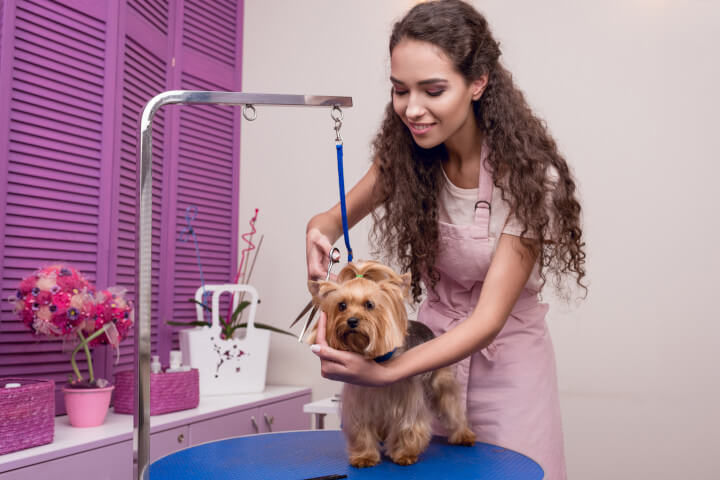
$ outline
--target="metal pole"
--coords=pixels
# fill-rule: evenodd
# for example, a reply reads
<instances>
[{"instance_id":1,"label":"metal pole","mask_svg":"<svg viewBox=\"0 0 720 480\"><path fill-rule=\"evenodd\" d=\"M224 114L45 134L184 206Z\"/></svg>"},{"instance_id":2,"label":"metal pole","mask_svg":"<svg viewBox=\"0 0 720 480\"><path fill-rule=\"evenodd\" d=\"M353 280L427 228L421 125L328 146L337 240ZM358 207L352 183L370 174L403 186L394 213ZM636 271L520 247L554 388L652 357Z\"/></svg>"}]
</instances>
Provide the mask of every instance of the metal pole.
<instances>
[{"instance_id":1,"label":"metal pole","mask_svg":"<svg viewBox=\"0 0 720 480\"><path fill-rule=\"evenodd\" d=\"M152 176L152 122L155 114L163 105L170 104L262 105L285 106L332 106L352 107L352 97L272 94L259 94L236 92L204 91L187 91L177 90L160 93L147 103L142 114L140 124L139 151L138 210L139 214L136 242L137 255L136 264L137 319L135 327L135 346L136 372L133 451L136 468L136 479L143 480L149 478L150 425L150 368L151 346L151 314Z\"/></svg>"}]
</instances>

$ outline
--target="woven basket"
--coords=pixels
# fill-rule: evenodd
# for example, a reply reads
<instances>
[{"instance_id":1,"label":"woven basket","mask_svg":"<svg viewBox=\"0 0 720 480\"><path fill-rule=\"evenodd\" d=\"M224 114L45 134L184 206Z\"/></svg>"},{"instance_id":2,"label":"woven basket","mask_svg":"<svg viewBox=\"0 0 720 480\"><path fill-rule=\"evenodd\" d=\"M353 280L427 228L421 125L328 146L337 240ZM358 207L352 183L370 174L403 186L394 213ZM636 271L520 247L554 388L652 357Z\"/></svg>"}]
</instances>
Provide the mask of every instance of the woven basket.
<instances>
[{"instance_id":1,"label":"woven basket","mask_svg":"<svg viewBox=\"0 0 720 480\"><path fill-rule=\"evenodd\" d=\"M0 378L0 455L19 450L53 442L54 432L55 400L55 386L53 380L43 380L19 378ZM4 388L7 383L20 383L21 387L11 388Z\"/></svg>"},{"instance_id":2,"label":"woven basket","mask_svg":"<svg viewBox=\"0 0 720 480\"><path fill-rule=\"evenodd\" d=\"M160 373L150 373L150 414L155 415L194 408L199 405L199 377L197 368L184 372ZM115 373L115 384L114 411L117 413L134 414L134 395L135 379L133 371L128 370Z\"/></svg>"}]
</instances>

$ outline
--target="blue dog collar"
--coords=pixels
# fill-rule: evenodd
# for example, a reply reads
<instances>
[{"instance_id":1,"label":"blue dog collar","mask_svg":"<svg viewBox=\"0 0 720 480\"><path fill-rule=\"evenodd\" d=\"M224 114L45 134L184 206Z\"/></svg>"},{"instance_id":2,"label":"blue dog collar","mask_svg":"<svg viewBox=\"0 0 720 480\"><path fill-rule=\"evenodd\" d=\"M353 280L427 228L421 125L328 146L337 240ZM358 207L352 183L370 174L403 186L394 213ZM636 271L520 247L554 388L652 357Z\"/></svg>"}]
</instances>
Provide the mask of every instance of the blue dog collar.
<instances>
[{"instance_id":1,"label":"blue dog collar","mask_svg":"<svg viewBox=\"0 0 720 480\"><path fill-rule=\"evenodd\" d=\"M391 351L383 355L374 358L374 361L378 363L382 363L391 359L394 354L396 350L396 348Z\"/></svg>"}]
</instances>

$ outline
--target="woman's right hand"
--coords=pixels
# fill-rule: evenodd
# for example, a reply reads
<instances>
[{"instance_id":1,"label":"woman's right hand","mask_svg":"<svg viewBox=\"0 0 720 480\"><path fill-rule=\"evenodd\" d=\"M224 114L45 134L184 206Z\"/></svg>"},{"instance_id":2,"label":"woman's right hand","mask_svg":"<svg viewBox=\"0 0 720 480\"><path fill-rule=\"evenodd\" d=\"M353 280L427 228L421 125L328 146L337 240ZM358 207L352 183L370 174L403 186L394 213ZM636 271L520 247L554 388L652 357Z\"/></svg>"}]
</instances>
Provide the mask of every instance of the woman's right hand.
<instances>
[{"instance_id":1,"label":"woman's right hand","mask_svg":"<svg viewBox=\"0 0 720 480\"><path fill-rule=\"evenodd\" d=\"M327 272L327 268L329 260L329 253L332 248L332 244L326 235L325 235L317 228L311 228L307 231L306 238L306 255L308 279L311 280L325 279Z\"/></svg>"}]
</instances>

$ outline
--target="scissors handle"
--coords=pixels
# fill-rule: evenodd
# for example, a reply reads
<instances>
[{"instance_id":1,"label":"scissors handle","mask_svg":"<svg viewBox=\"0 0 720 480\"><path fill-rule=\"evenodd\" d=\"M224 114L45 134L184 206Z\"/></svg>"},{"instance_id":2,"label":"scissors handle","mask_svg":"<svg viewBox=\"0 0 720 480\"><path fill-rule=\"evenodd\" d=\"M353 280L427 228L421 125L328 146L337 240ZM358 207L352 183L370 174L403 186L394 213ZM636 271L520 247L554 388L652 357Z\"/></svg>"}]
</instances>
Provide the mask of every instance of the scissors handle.
<instances>
[{"instance_id":1,"label":"scissors handle","mask_svg":"<svg viewBox=\"0 0 720 480\"><path fill-rule=\"evenodd\" d=\"M329 254L329 260L327 272L325 280L328 281L331 273L332 268L335 263L339 262L341 256L340 251L337 247L333 247Z\"/></svg>"},{"instance_id":2,"label":"scissors handle","mask_svg":"<svg viewBox=\"0 0 720 480\"><path fill-rule=\"evenodd\" d=\"M328 281L330 276L331 270L333 265L339 261L340 257L340 251L335 246L330 252L329 257L329 261L328 268L326 276L325 281ZM312 299L311 299L292 323L291 322L290 329L310 310L313 305Z\"/></svg>"},{"instance_id":3,"label":"scissors handle","mask_svg":"<svg viewBox=\"0 0 720 480\"><path fill-rule=\"evenodd\" d=\"M329 253L329 261L325 281L329 280L332 269L335 263L338 263L341 257L340 251L337 247L333 247ZM313 308L297 340L301 342L308 328L311 324L314 317L318 310L318 306L316 304ZM291 327L297 323L302 316L306 313L313 303L312 299L291 325Z\"/></svg>"}]
</instances>

